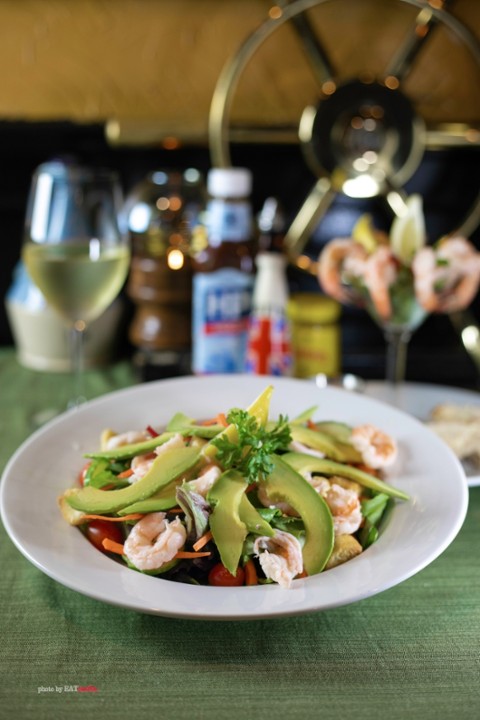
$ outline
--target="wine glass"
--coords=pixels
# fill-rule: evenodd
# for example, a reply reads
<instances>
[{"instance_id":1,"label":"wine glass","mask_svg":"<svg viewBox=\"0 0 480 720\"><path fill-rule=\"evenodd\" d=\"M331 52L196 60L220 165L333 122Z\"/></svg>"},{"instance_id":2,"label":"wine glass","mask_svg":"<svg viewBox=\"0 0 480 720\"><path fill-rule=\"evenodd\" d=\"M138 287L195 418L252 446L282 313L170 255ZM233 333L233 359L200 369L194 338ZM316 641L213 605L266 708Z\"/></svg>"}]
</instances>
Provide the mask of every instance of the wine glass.
<instances>
[{"instance_id":1,"label":"wine glass","mask_svg":"<svg viewBox=\"0 0 480 720\"><path fill-rule=\"evenodd\" d=\"M353 304L365 309L383 332L387 347L386 356L386 385L392 404L402 407L402 386L405 376L407 350L411 336L431 313L450 313L465 309L473 300L480 286L480 254L469 240L459 235L444 236L432 245L428 245L421 196L413 195L407 199L404 213L393 220L389 234L376 230L369 215L364 215L357 221L350 238L337 238L327 243L319 258L318 279L325 293L346 304Z\"/></svg>"},{"instance_id":2,"label":"wine glass","mask_svg":"<svg viewBox=\"0 0 480 720\"><path fill-rule=\"evenodd\" d=\"M387 318L375 302L367 288L364 288L364 307L377 326L381 329L386 343L385 378L388 386L398 388L405 379L408 346L413 333L417 330L427 317L428 313L419 303L416 297L413 276L411 272L404 268L389 289L390 312Z\"/></svg>"},{"instance_id":3,"label":"wine glass","mask_svg":"<svg viewBox=\"0 0 480 720\"><path fill-rule=\"evenodd\" d=\"M67 408L77 408L85 399L83 388L84 337L88 324L102 314L119 293L128 273L130 253L127 235L120 228L121 189L116 174L109 170L65 164L59 161L40 165L33 175L27 207L22 252L22 259L32 280L42 292L47 302L63 319L69 329L74 388Z\"/></svg>"}]
</instances>

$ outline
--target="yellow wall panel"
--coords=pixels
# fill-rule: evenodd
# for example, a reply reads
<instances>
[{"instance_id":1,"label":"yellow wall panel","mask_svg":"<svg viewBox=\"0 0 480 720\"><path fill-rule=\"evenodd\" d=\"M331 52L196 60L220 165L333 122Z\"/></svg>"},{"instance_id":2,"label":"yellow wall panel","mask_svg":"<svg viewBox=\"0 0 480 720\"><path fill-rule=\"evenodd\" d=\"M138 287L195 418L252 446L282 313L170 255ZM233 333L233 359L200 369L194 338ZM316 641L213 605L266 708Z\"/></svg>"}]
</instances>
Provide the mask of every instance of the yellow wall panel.
<instances>
[{"instance_id":1,"label":"yellow wall panel","mask_svg":"<svg viewBox=\"0 0 480 720\"><path fill-rule=\"evenodd\" d=\"M0 0L0 120L67 120L91 122L115 119L133 129L158 127L162 133L205 138L212 95L221 69L247 36L264 20L272 3L267 0ZM311 19L342 79L363 71L380 72L410 27L417 11L396 0L335 0L317 7ZM263 124L296 122L305 104L314 101L319 91L291 26L285 26L264 43L243 74L231 114L242 122ZM427 120L480 122L479 73L465 49L441 29L417 62L404 87ZM480 30L480 2L476 0L457 0L451 4L452 10L478 37Z\"/></svg>"}]
</instances>

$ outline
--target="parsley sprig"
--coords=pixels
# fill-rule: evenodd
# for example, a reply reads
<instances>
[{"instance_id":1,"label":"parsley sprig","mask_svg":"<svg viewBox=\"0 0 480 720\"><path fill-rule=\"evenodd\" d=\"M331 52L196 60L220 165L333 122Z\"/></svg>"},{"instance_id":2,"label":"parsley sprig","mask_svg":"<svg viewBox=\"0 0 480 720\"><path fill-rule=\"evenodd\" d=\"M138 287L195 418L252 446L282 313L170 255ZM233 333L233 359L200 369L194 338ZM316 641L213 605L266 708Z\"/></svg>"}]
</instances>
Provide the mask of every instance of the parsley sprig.
<instances>
[{"instance_id":1,"label":"parsley sprig","mask_svg":"<svg viewBox=\"0 0 480 720\"><path fill-rule=\"evenodd\" d=\"M212 440L212 444L217 448L217 459L225 469L234 468L244 475L248 482L256 482L259 476L263 477L268 475L274 468L269 456L280 450L286 450L291 440L291 435L287 417L280 415L278 420L272 429L268 430L257 423L256 419L245 410L233 409L227 415L228 422L236 426L238 437L237 442L232 442L226 434Z\"/></svg>"}]
</instances>

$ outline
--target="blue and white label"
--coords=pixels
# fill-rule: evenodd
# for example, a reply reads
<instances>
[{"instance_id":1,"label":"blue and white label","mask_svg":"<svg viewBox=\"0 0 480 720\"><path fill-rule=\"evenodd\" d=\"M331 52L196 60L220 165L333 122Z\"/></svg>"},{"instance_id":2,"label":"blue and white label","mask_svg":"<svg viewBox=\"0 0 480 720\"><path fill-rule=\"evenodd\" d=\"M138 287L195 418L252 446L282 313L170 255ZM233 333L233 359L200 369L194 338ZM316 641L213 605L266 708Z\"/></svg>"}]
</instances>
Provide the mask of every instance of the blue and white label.
<instances>
[{"instance_id":1,"label":"blue and white label","mask_svg":"<svg viewBox=\"0 0 480 720\"><path fill-rule=\"evenodd\" d=\"M197 374L229 373L244 372L247 347L248 325L250 315L253 286L253 276L236 269L226 268L210 273L198 273L194 276L193 287L193 371Z\"/></svg>"},{"instance_id":2,"label":"blue and white label","mask_svg":"<svg viewBox=\"0 0 480 720\"><path fill-rule=\"evenodd\" d=\"M243 242L251 238L252 234L252 213L250 204L246 201L229 202L224 200L216 199L208 201L206 218L210 245L216 247L223 241L238 242Z\"/></svg>"}]
</instances>

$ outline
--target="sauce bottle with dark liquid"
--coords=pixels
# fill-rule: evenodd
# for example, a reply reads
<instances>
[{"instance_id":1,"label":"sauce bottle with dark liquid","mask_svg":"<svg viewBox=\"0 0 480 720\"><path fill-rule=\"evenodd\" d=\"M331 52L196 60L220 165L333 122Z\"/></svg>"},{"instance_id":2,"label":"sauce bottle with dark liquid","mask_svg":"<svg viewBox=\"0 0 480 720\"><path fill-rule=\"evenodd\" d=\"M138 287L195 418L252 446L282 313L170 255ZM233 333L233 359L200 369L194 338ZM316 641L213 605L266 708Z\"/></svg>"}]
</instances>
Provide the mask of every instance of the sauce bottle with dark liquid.
<instances>
[{"instance_id":1,"label":"sauce bottle with dark liquid","mask_svg":"<svg viewBox=\"0 0 480 720\"><path fill-rule=\"evenodd\" d=\"M209 198L207 202L203 244L197 235L193 243L193 320L192 325L193 373L198 374L239 373L244 371L246 357L248 324L251 308L255 267L254 262L256 247L250 198L253 177L247 168L214 168L208 173L207 183Z\"/></svg>"}]
</instances>

